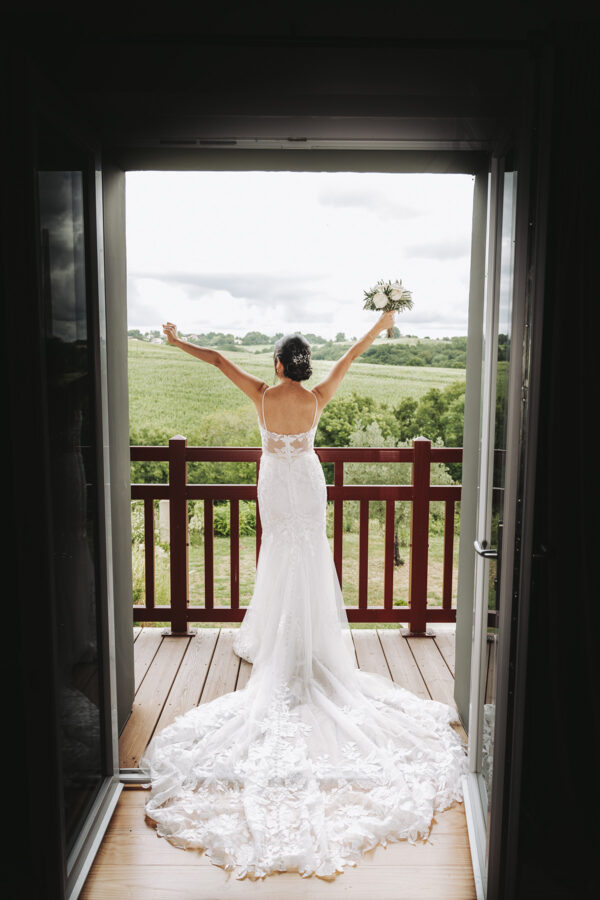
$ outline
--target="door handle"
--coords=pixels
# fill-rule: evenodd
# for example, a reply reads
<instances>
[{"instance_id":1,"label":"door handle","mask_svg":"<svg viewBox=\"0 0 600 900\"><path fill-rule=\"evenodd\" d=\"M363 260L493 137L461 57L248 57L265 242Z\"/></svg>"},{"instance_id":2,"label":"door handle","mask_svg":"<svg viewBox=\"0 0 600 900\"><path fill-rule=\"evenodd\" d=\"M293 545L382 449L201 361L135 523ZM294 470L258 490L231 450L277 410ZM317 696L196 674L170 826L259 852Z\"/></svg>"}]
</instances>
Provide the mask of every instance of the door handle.
<instances>
[{"instance_id":1,"label":"door handle","mask_svg":"<svg viewBox=\"0 0 600 900\"><path fill-rule=\"evenodd\" d=\"M484 558L493 559L498 559L498 550L487 548L487 541L480 542L476 539L474 542L474 547L477 554Z\"/></svg>"},{"instance_id":2,"label":"door handle","mask_svg":"<svg viewBox=\"0 0 600 900\"><path fill-rule=\"evenodd\" d=\"M538 560L546 560L552 556L551 551L543 543L539 543L539 548L532 553L532 558Z\"/></svg>"}]
</instances>

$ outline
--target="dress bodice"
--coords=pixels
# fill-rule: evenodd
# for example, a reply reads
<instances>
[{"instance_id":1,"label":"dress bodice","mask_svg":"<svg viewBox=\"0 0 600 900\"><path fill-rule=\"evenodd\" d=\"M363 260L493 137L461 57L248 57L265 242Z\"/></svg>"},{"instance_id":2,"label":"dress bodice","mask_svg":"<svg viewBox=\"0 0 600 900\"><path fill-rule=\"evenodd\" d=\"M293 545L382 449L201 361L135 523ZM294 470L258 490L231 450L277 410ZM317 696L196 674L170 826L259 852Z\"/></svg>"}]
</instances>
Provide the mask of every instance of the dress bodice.
<instances>
[{"instance_id":1,"label":"dress bodice","mask_svg":"<svg viewBox=\"0 0 600 900\"><path fill-rule=\"evenodd\" d=\"M261 434L263 453L287 459L294 458L300 454L306 453L314 450L314 439L316 431L316 426L305 432L294 434L281 434L269 431L263 427L259 420L259 426Z\"/></svg>"},{"instance_id":2,"label":"dress bodice","mask_svg":"<svg viewBox=\"0 0 600 900\"><path fill-rule=\"evenodd\" d=\"M314 440L318 423L316 422L318 409L318 401L315 394L315 409L312 428L304 432L288 434L273 432L267 429L264 411L264 399L266 392L271 388L266 388L262 396L262 414L264 425L258 420L259 427L261 434L263 453L289 460L303 454L314 450Z\"/></svg>"}]
</instances>

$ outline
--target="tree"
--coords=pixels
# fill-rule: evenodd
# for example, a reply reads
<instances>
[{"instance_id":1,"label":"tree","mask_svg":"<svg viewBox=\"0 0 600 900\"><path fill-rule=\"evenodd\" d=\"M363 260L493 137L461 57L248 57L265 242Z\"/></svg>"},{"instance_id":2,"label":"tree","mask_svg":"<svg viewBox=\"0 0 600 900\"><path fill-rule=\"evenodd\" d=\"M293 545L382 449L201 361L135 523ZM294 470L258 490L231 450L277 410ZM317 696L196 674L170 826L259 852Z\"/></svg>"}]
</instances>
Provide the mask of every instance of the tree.
<instances>
[{"instance_id":1,"label":"tree","mask_svg":"<svg viewBox=\"0 0 600 900\"><path fill-rule=\"evenodd\" d=\"M324 446L347 446L351 433L358 428L365 427L373 422L378 423L382 433L385 437L396 435L396 421L393 410L384 403L379 404L370 396L362 396L353 391L348 395L335 397L324 409L320 419L317 434L317 444Z\"/></svg>"},{"instance_id":2,"label":"tree","mask_svg":"<svg viewBox=\"0 0 600 900\"><path fill-rule=\"evenodd\" d=\"M346 463L344 467L344 479L346 484L411 484L411 463ZM358 428L349 436L349 447L395 447L399 445L392 436L384 437L378 422L373 422L365 427ZM395 521L394 525L395 541L399 547L408 547L410 540L410 506L408 502L395 503ZM344 505L345 530L358 531L359 510L360 506L358 501L346 501ZM370 501L369 506L369 518L377 521L381 531L385 526L385 501ZM395 565L402 565L404 561L400 550L395 557Z\"/></svg>"},{"instance_id":3,"label":"tree","mask_svg":"<svg viewBox=\"0 0 600 900\"><path fill-rule=\"evenodd\" d=\"M410 485L412 480L412 463L346 463L344 467L344 481L349 484L401 484ZM356 429L349 437L349 447L412 447L412 440L402 441L395 441L392 436L384 436L377 422L373 422L368 426ZM410 541L410 530L411 510L409 501L395 503L395 541L399 547L408 548ZM444 502L431 502L430 507L430 533L443 533L445 510ZM432 463L430 469L430 484L451 484L455 482L443 463ZM358 501L348 501L344 503L346 521L344 527L346 531L358 529L359 505ZM385 525L386 501L371 501L369 505L369 518L377 520L383 533ZM403 562L400 551L395 556L395 564L400 566ZM431 442L438 447L443 446L442 440Z\"/></svg>"},{"instance_id":4,"label":"tree","mask_svg":"<svg viewBox=\"0 0 600 900\"><path fill-rule=\"evenodd\" d=\"M418 401L410 396L400 401L398 405L393 408L393 414L397 422L397 436L399 440L409 440L415 432L414 420L416 411L418 406Z\"/></svg>"},{"instance_id":5,"label":"tree","mask_svg":"<svg viewBox=\"0 0 600 900\"><path fill-rule=\"evenodd\" d=\"M262 333L257 331L253 331L247 333L242 339L242 344L247 345L253 345L266 344L270 343L270 339L268 335Z\"/></svg>"},{"instance_id":6,"label":"tree","mask_svg":"<svg viewBox=\"0 0 600 900\"><path fill-rule=\"evenodd\" d=\"M339 332L336 334L335 341L338 342L343 342L347 340L344 332Z\"/></svg>"},{"instance_id":7,"label":"tree","mask_svg":"<svg viewBox=\"0 0 600 900\"><path fill-rule=\"evenodd\" d=\"M433 441L443 437L443 430L442 418L446 410L446 404L440 390L436 388L432 388L423 396L419 402L414 421L416 430L421 435L428 438Z\"/></svg>"}]
</instances>

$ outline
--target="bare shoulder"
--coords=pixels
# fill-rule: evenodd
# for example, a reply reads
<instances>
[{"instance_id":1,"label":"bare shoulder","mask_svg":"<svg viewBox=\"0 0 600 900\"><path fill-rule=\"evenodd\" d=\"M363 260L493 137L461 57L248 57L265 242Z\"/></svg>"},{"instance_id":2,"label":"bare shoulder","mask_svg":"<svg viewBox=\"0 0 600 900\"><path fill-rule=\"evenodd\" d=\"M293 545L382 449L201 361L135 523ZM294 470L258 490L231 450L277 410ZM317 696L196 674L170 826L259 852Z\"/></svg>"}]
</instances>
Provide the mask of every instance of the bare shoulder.
<instances>
[{"instance_id":1,"label":"bare shoulder","mask_svg":"<svg viewBox=\"0 0 600 900\"><path fill-rule=\"evenodd\" d=\"M316 397L319 412L329 403L332 398L333 394L330 383L324 382L318 385L317 385L311 389L311 393Z\"/></svg>"}]
</instances>

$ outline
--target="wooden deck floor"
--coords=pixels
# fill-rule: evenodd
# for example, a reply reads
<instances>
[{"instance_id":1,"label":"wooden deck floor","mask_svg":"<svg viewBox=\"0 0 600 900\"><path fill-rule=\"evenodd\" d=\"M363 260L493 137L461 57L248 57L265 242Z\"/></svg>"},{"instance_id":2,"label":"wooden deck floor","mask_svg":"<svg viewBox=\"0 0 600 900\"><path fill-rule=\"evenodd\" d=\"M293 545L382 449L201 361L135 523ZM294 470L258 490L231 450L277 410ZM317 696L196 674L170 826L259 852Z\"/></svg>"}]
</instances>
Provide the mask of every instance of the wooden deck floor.
<instances>
[{"instance_id":1,"label":"wooden deck floor","mask_svg":"<svg viewBox=\"0 0 600 900\"><path fill-rule=\"evenodd\" d=\"M301 898L393 898L397 900L469 900L476 897L464 807L461 803L437 815L432 827L431 844L410 845L404 840L366 853L360 863L329 882L314 876L303 879L296 873L279 873L262 881L238 880L198 852L180 850L156 835L155 827L143 816L148 791L138 787L125 787L81 894L82 900L185 898L196 900L220 897ZM164 637L159 628L135 628L135 670L136 692L133 710L120 738L121 767L135 768L150 738L188 708L244 686L251 672L251 665L233 654L232 644L236 628L201 628L193 638ZM453 695L454 673L454 635L452 626L435 626L436 638L403 637L396 629L352 629L351 634L359 668L380 673L420 696L440 700L455 706ZM466 739L462 725L454 728Z\"/></svg>"}]
</instances>

